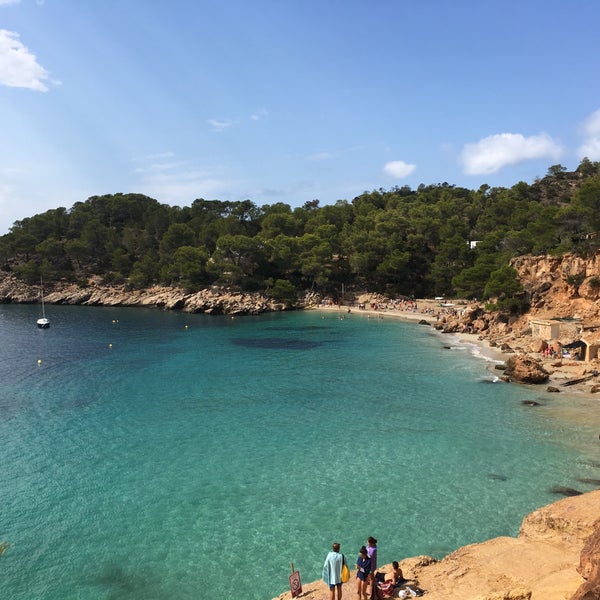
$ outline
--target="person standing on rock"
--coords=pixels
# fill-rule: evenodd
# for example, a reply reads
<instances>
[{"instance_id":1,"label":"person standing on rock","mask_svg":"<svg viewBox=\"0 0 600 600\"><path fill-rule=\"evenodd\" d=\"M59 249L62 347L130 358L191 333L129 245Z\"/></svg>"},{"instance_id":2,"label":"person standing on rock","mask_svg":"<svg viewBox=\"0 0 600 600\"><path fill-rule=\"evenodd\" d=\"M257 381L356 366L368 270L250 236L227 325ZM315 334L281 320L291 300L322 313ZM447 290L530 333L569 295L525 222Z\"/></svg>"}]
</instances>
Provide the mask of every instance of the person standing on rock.
<instances>
[{"instance_id":1,"label":"person standing on rock","mask_svg":"<svg viewBox=\"0 0 600 600\"><path fill-rule=\"evenodd\" d=\"M344 558L340 551L340 544L336 542L332 544L332 551L329 552L325 560L322 577L324 582L329 586L330 594L330 600L334 600L336 589L337 591L337 600L342 600L342 585L341 574Z\"/></svg>"},{"instance_id":2,"label":"person standing on rock","mask_svg":"<svg viewBox=\"0 0 600 600\"><path fill-rule=\"evenodd\" d=\"M376 583L375 580L375 572L377 569L377 541L374 537L370 536L367 540L366 550L371 563L370 567L371 567L369 579L374 589Z\"/></svg>"},{"instance_id":3,"label":"person standing on rock","mask_svg":"<svg viewBox=\"0 0 600 600\"><path fill-rule=\"evenodd\" d=\"M368 555L367 548L363 545L359 552L356 564L357 572L356 576L357 578L357 600L367 600L367 594L368 584L372 575L372 562Z\"/></svg>"}]
</instances>

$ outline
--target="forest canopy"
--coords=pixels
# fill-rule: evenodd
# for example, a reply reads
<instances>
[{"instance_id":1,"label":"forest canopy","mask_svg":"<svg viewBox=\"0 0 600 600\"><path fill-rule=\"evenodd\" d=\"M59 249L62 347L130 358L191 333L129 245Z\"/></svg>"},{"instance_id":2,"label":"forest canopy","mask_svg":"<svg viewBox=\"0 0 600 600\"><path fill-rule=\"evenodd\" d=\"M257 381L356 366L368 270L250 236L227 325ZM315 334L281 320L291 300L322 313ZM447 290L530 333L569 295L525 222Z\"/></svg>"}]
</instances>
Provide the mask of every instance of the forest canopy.
<instances>
[{"instance_id":1,"label":"forest canopy","mask_svg":"<svg viewBox=\"0 0 600 600\"><path fill-rule=\"evenodd\" d=\"M514 273L507 264L516 255L575 252L584 255L597 251L600 226L600 163L585 158L573 173L558 164L550 167L546 176L530 184L520 182L509 188L482 186L475 191L446 183L367 191L350 201L338 200L335 204L321 206L317 199L295 209L282 202L258 207L251 200L231 201L197 199L188 207L169 206L147 196L135 193L94 196L69 208L57 208L15 222L9 233L0 238L0 268L28 281L57 280L85 283L90 276L100 276L105 283L141 288L156 284L183 287L191 291L214 285L275 294L288 299L307 288L334 295L341 289L364 289L394 295L422 297L442 296L483 297L519 294Z\"/></svg>"}]
</instances>

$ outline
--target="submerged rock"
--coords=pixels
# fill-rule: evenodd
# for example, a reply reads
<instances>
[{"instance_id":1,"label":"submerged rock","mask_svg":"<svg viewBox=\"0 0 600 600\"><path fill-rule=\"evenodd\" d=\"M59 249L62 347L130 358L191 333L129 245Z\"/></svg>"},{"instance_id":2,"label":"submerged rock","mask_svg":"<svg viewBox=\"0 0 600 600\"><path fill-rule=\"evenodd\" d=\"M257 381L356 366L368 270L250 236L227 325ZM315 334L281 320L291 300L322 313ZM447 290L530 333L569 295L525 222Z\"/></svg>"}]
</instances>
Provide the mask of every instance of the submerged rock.
<instances>
[{"instance_id":1,"label":"submerged rock","mask_svg":"<svg viewBox=\"0 0 600 600\"><path fill-rule=\"evenodd\" d=\"M566 486L562 486L556 485L558 486L552 486L549 491L554 494L566 496L568 497L581 495L583 493L580 491Z\"/></svg>"}]
</instances>

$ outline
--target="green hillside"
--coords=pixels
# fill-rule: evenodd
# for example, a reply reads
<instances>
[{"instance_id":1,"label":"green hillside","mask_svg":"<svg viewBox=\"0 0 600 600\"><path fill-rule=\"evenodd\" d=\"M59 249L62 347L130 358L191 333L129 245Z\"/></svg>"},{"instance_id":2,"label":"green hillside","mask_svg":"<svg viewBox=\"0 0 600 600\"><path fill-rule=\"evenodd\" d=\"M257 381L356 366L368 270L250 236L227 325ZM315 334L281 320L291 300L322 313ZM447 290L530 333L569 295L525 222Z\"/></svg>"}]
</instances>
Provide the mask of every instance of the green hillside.
<instances>
[{"instance_id":1,"label":"green hillside","mask_svg":"<svg viewBox=\"0 0 600 600\"><path fill-rule=\"evenodd\" d=\"M104 282L142 288L157 283L197 290L214 284L252 291L265 291L283 299L292 299L297 291L311 289L334 295L342 289L362 288L389 294L422 297L443 295L484 298L501 294L509 298L518 297L520 287L507 261L516 255L574 252L584 255L597 251L600 226L600 163L584 159L573 173L558 164L549 168L546 176L530 184L520 182L509 188L491 188L485 185L474 191L444 183L368 191L350 201L342 200L322 207L317 199L293 209L283 202L259 207L249 200L235 202L197 199L188 207L172 207L140 194L96 195L67 209L61 207L15 222L9 233L0 238L0 268L30 282L66 280L84 284L90 276L100 276Z\"/></svg>"}]
</instances>

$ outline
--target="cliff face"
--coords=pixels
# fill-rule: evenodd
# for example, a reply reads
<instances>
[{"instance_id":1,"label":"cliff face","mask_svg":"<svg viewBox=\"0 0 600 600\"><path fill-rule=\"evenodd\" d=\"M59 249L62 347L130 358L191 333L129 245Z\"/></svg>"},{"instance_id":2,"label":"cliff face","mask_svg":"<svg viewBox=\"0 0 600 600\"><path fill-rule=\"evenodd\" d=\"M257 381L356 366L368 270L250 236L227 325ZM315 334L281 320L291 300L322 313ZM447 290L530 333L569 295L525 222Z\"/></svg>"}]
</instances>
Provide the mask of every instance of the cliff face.
<instances>
[{"instance_id":1,"label":"cliff face","mask_svg":"<svg viewBox=\"0 0 600 600\"><path fill-rule=\"evenodd\" d=\"M586 559L582 552L588 540L594 540L600 528L600 490L586 495L565 499L531 513L524 520L517 538L503 537L462 548L438 562L420 566L422 560L410 559L407 570L428 592L427 596L432 600L454 596L464 598L519 600L561 600L573 597L583 586L590 588L599 582L594 582L591 569L581 567L582 560L587 567L594 559ZM593 553L597 564L600 548L595 543ZM412 567L410 561L416 561Z\"/></svg>"},{"instance_id":2,"label":"cliff face","mask_svg":"<svg viewBox=\"0 0 600 600\"><path fill-rule=\"evenodd\" d=\"M563 342L575 340L583 327L589 329L600 325L600 253L588 260L568 253L560 257L544 256L523 256L515 258L511 262L530 302L531 310L517 318L497 313L487 313L482 305L473 303L446 317L437 327L445 332L468 332L478 334L495 345L519 352L539 352L542 348L534 349L537 341L531 336L530 319L577 319L577 323L562 325Z\"/></svg>"},{"instance_id":3,"label":"cliff face","mask_svg":"<svg viewBox=\"0 0 600 600\"><path fill-rule=\"evenodd\" d=\"M85 287L78 286L74 284L54 283L45 288L44 300L48 304L85 305L92 306L139 306L181 310L185 312L229 315L258 314L265 312L286 310L290 307L260 294L237 292L219 288L211 288L191 293L179 288L155 286L141 290L129 290L124 285L110 286L103 285L91 279ZM0 275L0 303L35 303L40 301L39 286L30 286L10 275Z\"/></svg>"},{"instance_id":4,"label":"cliff face","mask_svg":"<svg viewBox=\"0 0 600 600\"><path fill-rule=\"evenodd\" d=\"M523 256L513 259L511 265L517 270L519 278L530 298L531 308L529 316L542 318L557 317L578 317L585 321L600 322L600 253L587 260L569 253L560 257L542 256Z\"/></svg>"}]
</instances>

